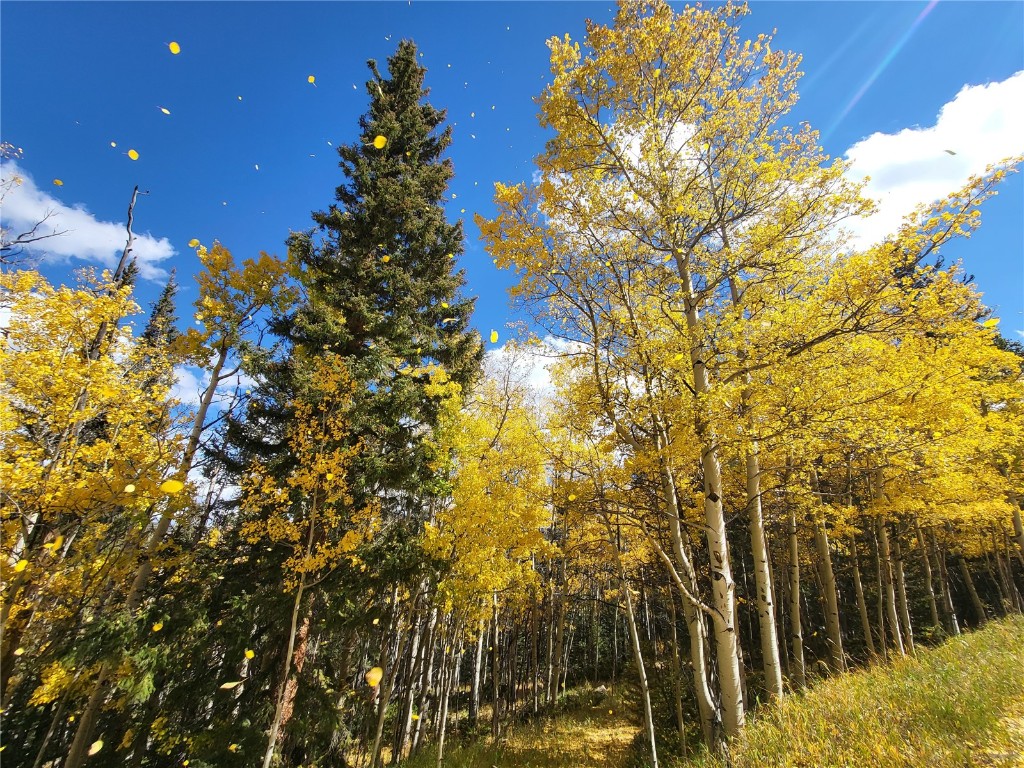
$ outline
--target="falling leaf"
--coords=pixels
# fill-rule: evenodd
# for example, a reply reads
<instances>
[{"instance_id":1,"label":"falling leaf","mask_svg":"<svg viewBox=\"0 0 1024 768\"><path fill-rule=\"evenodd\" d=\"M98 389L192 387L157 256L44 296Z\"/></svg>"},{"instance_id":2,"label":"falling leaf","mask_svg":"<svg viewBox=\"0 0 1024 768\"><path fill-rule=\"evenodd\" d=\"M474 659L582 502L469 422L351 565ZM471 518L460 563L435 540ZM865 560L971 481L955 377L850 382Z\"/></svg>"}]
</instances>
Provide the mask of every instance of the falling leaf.
<instances>
[{"instance_id":1,"label":"falling leaf","mask_svg":"<svg viewBox=\"0 0 1024 768\"><path fill-rule=\"evenodd\" d=\"M101 751L104 745L103 739L98 739L89 746L88 755L94 755Z\"/></svg>"},{"instance_id":2,"label":"falling leaf","mask_svg":"<svg viewBox=\"0 0 1024 768\"><path fill-rule=\"evenodd\" d=\"M242 101L243 99L244 98L240 95L236 97L238 101Z\"/></svg>"},{"instance_id":3,"label":"falling leaf","mask_svg":"<svg viewBox=\"0 0 1024 768\"><path fill-rule=\"evenodd\" d=\"M372 143L375 148L379 150L384 148L388 141L386 137L382 135L377 135L374 139Z\"/></svg>"},{"instance_id":4,"label":"falling leaf","mask_svg":"<svg viewBox=\"0 0 1024 768\"><path fill-rule=\"evenodd\" d=\"M372 624L376 626L377 625L379 625L379 618L375 618L372 620Z\"/></svg>"},{"instance_id":5,"label":"falling leaf","mask_svg":"<svg viewBox=\"0 0 1024 768\"><path fill-rule=\"evenodd\" d=\"M19 656L23 655L25 651L23 647L19 647L13 652L15 656Z\"/></svg>"},{"instance_id":6,"label":"falling leaf","mask_svg":"<svg viewBox=\"0 0 1024 768\"><path fill-rule=\"evenodd\" d=\"M492 329L490 333L490 343L497 343L498 339L499 339L499 335L497 331Z\"/></svg>"},{"instance_id":7,"label":"falling leaf","mask_svg":"<svg viewBox=\"0 0 1024 768\"><path fill-rule=\"evenodd\" d=\"M168 494L175 494L179 492L183 489L184 485L182 481L174 479L170 479L163 482L159 487L160 490Z\"/></svg>"},{"instance_id":8,"label":"falling leaf","mask_svg":"<svg viewBox=\"0 0 1024 768\"><path fill-rule=\"evenodd\" d=\"M232 743L228 748L229 752L234 752L238 751L239 747L240 746L236 743Z\"/></svg>"},{"instance_id":9,"label":"falling leaf","mask_svg":"<svg viewBox=\"0 0 1024 768\"><path fill-rule=\"evenodd\" d=\"M171 53L175 55L179 54L182 50L178 42L172 41L168 46Z\"/></svg>"},{"instance_id":10,"label":"falling leaf","mask_svg":"<svg viewBox=\"0 0 1024 768\"><path fill-rule=\"evenodd\" d=\"M219 688L225 690L230 690L242 684L245 681L239 680L237 681L227 682L220 685Z\"/></svg>"},{"instance_id":11,"label":"falling leaf","mask_svg":"<svg viewBox=\"0 0 1024 768\"><path fill-rule=\"evenodd\" d=\"M25 570L29 564L27 560L21 559L14 565L14 572L21 572Z\"/></svg>"},{"instance_id":12,"label":"falling leaf","mask_svg":"<svg viewBox=\"0 0 1024 768\"><path fill-rule=\"evenodd\" d=\"M170 115L171 114L170 110L164 107L160 107L160 111L164 114L166 115Z\"/></svg>"},{"instance_id":13,"label":"falling leaf","mask_svg":"<svg viewBox=\"0 0 1024 768\"><path fill-rule=\"evenodd\" d=\"M130 149L127 154L131 160L136 161L139 159L139 153L134 149Z\"/></svg>"},{"instance_id":14,"label":"falling leaf","mask_svg":"<svg viewBox=\"0 0 1024 768\"><path fill-rule=\"evenodd\" d=\"M994 328L999 324L1000 320L999 318L990 318L982 323L983 328Z\"/></svg>"},{"instance_id":15,"label":"falling leaf","mask_svg":"<svg viewBox=\"0 0 1024 768\"><path fill-rule=\"evenodd\" d=\"M110 145L112 148L116 148L117 145L115 141L112 141L111 140Z\"/></svg>"},{"instance_id":16,"label":"falling leaf","mask_svg":"<svg viewBox=\"0 0 1024 768\"><path fill-rule=\"evenodd\" d=\"M571 502L575 501L577 497L576 496L575 494L569 494L568 497L568 501Z\"/></svg>"},{"instance_id":17,"label":"falling leaf","mask_svg":"<svg viewBox=\"0 0 1024 768\"><path fill-rule=\"evenodd\" d=\"M157 632L161 631L164 625L162 621L158 621L153 624L151 628L153 632Z\"/></svg>"},{"instance_id":18,"label":"falling leaf","mask_svg":"<svg viewBox=\"0 0 1024 768\"><path fill-rule=\"evenodd\" d=\"M390 256L388 255L384 255L382 258L382 262L384 263L388 263L390 260Z\"/></svg>"},{"instance_id":19,"label":"falling leaf","mask_svg":"<svg viewBox=\"0 0 1024 768\"><path fill-rule=\"evenodd\" d=\"M952 156L957 154L955 151L947 149L946 149L943 151Z\"/></svg>"},{"instance_id":20,"label":"falling leaf","mask_svg":"<svg viewBox=\"0 0 1024 768\"><path fill-rule=\"evenodd\" d=\"M255 655L254 651L250 649L246 649L244 652L244 655L246 659L251 660L253 659Z\"/></svg>"},{"instance_id":21,"label":"falling leaf","mask_svg":"<svg viewBox=\"0 0 1024 768\"><path fill-rule=\"evenodd\" d=\"M197 238L192 238L188 243L188 247L193 248L199 246L200 242Z\"/></svg>"},{"instance_id":22,"label":"falling leaf","mask_svg":"<svg viewBox=\"0 0 1024 768\"><path fill-rule=\"evenodd\" d=\"M56 178L53 180L53 184L58 187L63 186L63 182L60 178Z\"/></svg>"},{"instance_id":23,"label":"falling leaf","mask_svg":"<svg viewBox=\"0 0 1024 768\"><path fill-rule=\"evenodd\" d=\"M411 718L413 720L419 720L419 715L416 713L412 713Z\"/></svg>"},{"instance_id":24,"label":"falling leaf","mask_svg":"<svg viewBox=\"0 0 1024 768\"><path fill-rule=\"evenodd\" d=\"M258 171L259 171L259 166L258 164L254 164L255 170Z\"/></svg>"},{"instance_id":25,"label":"falling leaf","mask_svg":"<svg viewBox=\"0 0 1024 768\"><path fill-rule=\"evenodd\" d=\"M442 302L441 305L441 307L445 309L449 308L449 304L446 302Z\"/></svg>"},{"instance_id":26,"label":"falling leaf","mask_svg":"<svg viewBox=\"0 0 1024 768\"><path fill-rule=\"evenodd\" d=\"M376 687L380 682L383 675L383 670L379 667L374 667L366 672L365 677L366 681L370 687Z\"/></svg>"},{"instance_id":27,"label":"falling leaf","mask_svg":"<svg viewBox=\"0 0 1024 768\"><path fill-rule=\"evenodd\" d=\"M307 82L315 85L315 76L313 75L309 75L307 79Z\"/></svg>"}]
</instances>

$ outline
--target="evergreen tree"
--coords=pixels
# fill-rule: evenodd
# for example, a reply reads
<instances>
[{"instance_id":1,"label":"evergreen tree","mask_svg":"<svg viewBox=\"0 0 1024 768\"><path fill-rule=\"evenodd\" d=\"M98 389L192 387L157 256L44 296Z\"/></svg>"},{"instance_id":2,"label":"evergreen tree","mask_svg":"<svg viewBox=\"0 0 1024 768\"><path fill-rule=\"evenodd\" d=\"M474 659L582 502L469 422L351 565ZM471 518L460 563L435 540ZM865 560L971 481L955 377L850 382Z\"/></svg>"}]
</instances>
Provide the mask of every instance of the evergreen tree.
<instances>
[{"instance_id":1,"label":"evergreen tree","mask_svg":"<svg viewBox=\"0 0 1024 768\"><path fill-rule=\"evenodd\" d=\"M175 271L172 270L167 283L156 301L152 306L149 318L140 338L143 343L151 347L171 344L180 334L176 327L177 320L175 304L175 300L178 290Z\"/></svg>"},{"instance_id":2,"label":"evergreen tree","mask_svg":"<svg viewBox=\"0 0 1024 768\"><path fill-rule=\"evenodd\" d=\"M336 190L336 203L312 216L318 228L290 238L291 255L301 267L308 297L287 330L292 342L314 354L327 348L343 357L358 386L354 412L354 435L365 447L352 486L358 496L377 495L395 511L420 497L431 481L423 439L437 423L439 401L428 393L431 363L442 367L451 380L466 388L477 375L483 354L481 340L466 327L476 299L463 298L464 272L452 269L463 248L462 224L447 222L443 203L448 181L454 176L451 160L441 157L451 140L451 127L443 127L445 113L429 104L415 44L404 40L388 62L389 78L383 77L374 60L367 62L373 77L366 83L371 107L359 120L360 139L338 149L345 180Z\"/></svg>"}]
</instances>

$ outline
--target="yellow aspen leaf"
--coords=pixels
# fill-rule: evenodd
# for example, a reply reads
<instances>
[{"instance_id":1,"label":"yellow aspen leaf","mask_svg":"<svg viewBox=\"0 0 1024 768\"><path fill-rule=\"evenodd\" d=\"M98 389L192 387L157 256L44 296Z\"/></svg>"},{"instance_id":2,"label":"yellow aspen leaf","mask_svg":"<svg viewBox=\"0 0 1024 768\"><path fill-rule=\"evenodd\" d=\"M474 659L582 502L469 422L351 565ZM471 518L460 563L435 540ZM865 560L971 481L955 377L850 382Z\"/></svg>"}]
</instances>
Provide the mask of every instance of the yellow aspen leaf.
<instances>
[{"instance_id":1,"label":"yellow aspen leaf","mask_svg":"<svg viewBox=\"0 0 1024 768\"><path fill-rule=\"evenodd\" d=\"M199 246L200 242L197 238L192 238L188 243L188 247L193 248Z\"/></svg>"},{"instance_id":2,"label":"yellow aspen leaf","mask_svg":"<svg viewBox=\"0 0 1024 768\"><path fill-rule=\"evenodd\" d=\"M315 85L315 79L316 79L314 75L309 75L307 79L307 82Z\"/></svg>"},{"instance_id":3,"label":"yellow aspen leaf","mask_svg":"<svg viewBox=\"0 0 1024 768\"><path fill-rule=\"evenodd\" d=\"M116 148L117 145L115 141L112 141L111 140L110 145L112 148Z\"/></svg>"},{"instance_id":4,"label":"yellow aspen leaf","mask_svg":"<svg viewBox=\"0 0 1024 768\"><path fill-rule=\"evenodd\" d=\"M129 494L133 493L136 489L135 485L133 484L129 484L124 487L124 492Z\"/></svg>"},{"instance_id":5,"label":"yellow aspen leaf","mask_svg":"<svg viewBox=\"0 0 1024 768\"><path fill-rule=\"evenodd\" d=\"M92 756L96 754L102 750L104 743L102 739L98 739L91 744L88 751L88 755Z\"/></svg>"},{"instance_id":6,"label":"yellow aspen leaf","mask_svg":"<svg viewBox=\"0 0 1024 768\"><path fill-rule=\"evenodd\" d=\"M379 624L379 618L374 618L372 622L372 624L376 626L377 625Z\"/></svg>"},{"instance_id":7,"label":"yellow aspen leaf","mask_svg":"<svg viewBox=\"0 0 1024 768\"><path fill-rule=\"evenodd\" d=\"M134 149L130 149L127 154L130 159L134 161L138 161L140 154Z\"/></svg>"},{"instance_id":8,"label":"yellow aspen leaf","mask_svg":"<svg viewBox=\"0 0 1024 768\"><path fill-rule=\"evenodd\" d=\"M569 494L568 497L568 501L573 503L576 499L578 497L574 494Z\"/></svg>"},{"instance_id":9,"label":"yellow aspen leaf","mask_svg":"<svg viewBox=\"0 0 1024 768\"><path fill-rule=\"evenodd\" d=\"M229 752L234 752L238 751L239 747L240 746L236 743L232 743L228 748Z\"/></svg>"},{"instance_id":10,"label":"yellow aspen leaf","mask_svg":"<svg viewBox=\"0 0 1024 768\"><path fill-rule=\"evenodd\" d=\"M178 42L173 41L168 44L170 52L174 55L180 54L181 48Z\"/></svg>"},{"instance_id":11,"label":"yellow aspen leaf","mask_svg":"<svg viewBox=\"0 0 1024 768\"><path fill-rule=\"evenodd\" d=\"M161 631L164 625L162 621L156 621L152 626L152 631L157 632Z\"/></svg>"},{"instance_id":12,"label":"yellow aspen leaf","mask_svg":"<svg viewBox=\"0 0 1024 768\"><path fill-rule=\"evenodd\" d=\"M1000 320L999 318L990 318L985 321L981 324L985 328L994 328L999 324Z\"/></svg>"},{"instance_id":13,"label":"yellow aspen leaf","mask_svg":"<svg viewBox=\"0 0 1024 768\"><path fill-rule=\"evenodd\" d=\"M499 339L499 333L495 330L491 330L490 335L490 343L497 343Z\"/></svg>"},{"instance_id":14,"label":"yellow aspen leaf","mask_svg":"<svg viewBox=\"0 0 1024 768\"><path fill-rule=\"evenodd\" d=\"M390 256L388 255L384 255L382 258L382 262L384 263L388 263L390 260Z\"/></svg>"},{"instance_id":15,"label":"yellow aspen leaf","mask_svg":"<svg viewBox=\"0 0 1024 768\"><path fill-rule=\"evenodd\" d=\"M419 715L416 713L412 713L411 718L414 721L419 719Z\"/></svg>"},{"instance_id":16,"label":"yellow aspen leaf","mask_svg":"<svg viewBox=\"0 0 1024 768\"><path fill-rule=\"evenodd\" d=\"M170 479L163 482L158 488L163 492L169 494L175 494L179 492L183 489L184 485L182 481L174 479Z\"/></svg>"},{"instance_id":17,"label":"yellow aspen leaf","mask_svg":"<svg viewBox=\"0 0 1024 768\"><path fill-rule=\"evenodd\" d=\"M56 178L53 180L53 184L58 187L63 186L63 182L60 178Z\"/></svg>"},{"instance_id":18,"label":"yellow aspen leaf","mask_svg":"<svg viewBox=\"0 0 1024 768\"><path fill-rule=\"evenodd\" d=\"M231 690L242 684L243 681L239 680L237 681L225 682L219 686L220 689L225 690Z\"/></svg>"},{"instance_id":19,"label":"yellow aspen leaf","mask_svg":"<svg viewBox=\"0 0 1024 768\"><path fill-rule=\"evenodd\" d=\"M171 114L170 110L165 107L160 107L160 111L164 114L166 115L170 115Z\"/></svg>"},{"instance_id":20,"label":"yellow aspen leaf","mask_svg":"<svg viewBox=\"0 0 1024 768\"><path fill-rule=\"evenodd\" d=\"M384 148L388 141L386 137L382 135L377 135L372 142L374 147L379 150Z\"/></svg>"},{"instance_id":21,"label":"yellow aspen leaf","mask_svg":"<svg viewBox=\"0 0 1024 768\"><path fill-rule=\"evenodd\" d=\"M370 687L376 687L380 682L383 676L383 670L379 667L374 667L366 672L365 677L366 681Z\"/></svg>"},{"instance_id":22,"label":"yellow aspen leaf","mask_svg":"<svg viewBox=\"0 0 1024 768\"><path fill-rule=\"evenodd\" d=\"M14 572L21 572L25 570L29 565L28 561L24 559L20 559L14 566Z\"/></svg>"},{"instance_id":23,"label":"yellow aspen leaf","mask_svg":"<svg viewBox=\"0 0 1024 768\"><path fill-rule=\"evenodd\" d=\"M23 647L18 647L13 652L15 656L19 656L23 655L25 651Z\"/></svg>"},{"instance_id":24,"label":"yellow aspen leaf","mask_svg":"<svg viewBox=\"0 0 1024 768\"><path fill-rule=\"evenodd\" d=\"M246 649L244 652L244 655L246 659L251 660L253 659L255 655L254 651L250 649Z\"/></svg>"},{"instance_id":25,"label":"yellow aspen leaf","mask_svg":"<svg viewBox=\"0 0 1024 768\"><path fill-rule=\"evenodd\" d=\"M329 471L326 475L326 479L329 481L334 479L334 473L330 472Z\"/></svg>"},{"instance_id":26,"label":"yellow aspen leaf","mask_svg":"<svg viewBox=\"0 0 1024 768\"><path fill-rule=\"evenodd\" d=\"M449 308L449 304L446 302L442 302L441 305L441 307L445 309Z\"/></svg>"}]
</instances>

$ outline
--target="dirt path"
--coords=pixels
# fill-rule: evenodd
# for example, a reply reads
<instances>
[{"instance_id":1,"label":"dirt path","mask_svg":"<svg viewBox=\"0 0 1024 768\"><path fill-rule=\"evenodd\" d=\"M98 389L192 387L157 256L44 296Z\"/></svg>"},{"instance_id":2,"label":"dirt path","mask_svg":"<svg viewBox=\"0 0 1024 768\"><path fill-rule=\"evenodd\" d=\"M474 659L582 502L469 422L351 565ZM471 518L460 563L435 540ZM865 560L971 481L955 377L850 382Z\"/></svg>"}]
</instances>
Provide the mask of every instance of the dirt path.
<instances>
[{"instance_id":1,"label":"dirt path","mask_svg":"<svg viewBox=\"0 0 1024 768\"><path fill-rule=\"evenodd\" d=\"M627 765L632 742L641 728L634 715L635 708L631 702L624 702L619 691L603 693L589 691L584 693L574 692L570 694L571 705L553 717L545 717L532 722L509 726L497 745L479 742L459 748L446 754L445 765L460 768L621 768Z\"/></svg>"}]
</instances>

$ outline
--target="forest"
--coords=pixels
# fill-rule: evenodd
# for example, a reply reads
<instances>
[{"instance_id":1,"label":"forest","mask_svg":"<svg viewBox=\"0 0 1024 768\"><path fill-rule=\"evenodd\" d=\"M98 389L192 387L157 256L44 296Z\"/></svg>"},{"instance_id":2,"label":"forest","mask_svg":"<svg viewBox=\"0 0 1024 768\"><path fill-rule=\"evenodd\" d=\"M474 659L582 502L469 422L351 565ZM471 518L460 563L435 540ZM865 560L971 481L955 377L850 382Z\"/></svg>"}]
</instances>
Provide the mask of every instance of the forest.
<instances>
[{"instance_id":1,"label":"forest","mask_svg":"<svg viewBox=\"0 0 1024 768\"><path fill-rule=\"evenodd\" d=\"M585 40L550 39L551 78L535 101L548 141L528 184L494 183L495 216L476 218L489 259L517 276L510 300L531 319L522 329L483 336L471 327L475 302L455 258L465 250L464 223L445 212L452 134L411 41L401 41L382 69L370 61L365 112L340 146L337 195L289 234L285 255L236 256L225 242L189 242L201 262L191 307L176 301L183 277L173 276L148 312L136 304L131 197L124 251L116 270L81 270L74 285L53 285L25 256L26 234L4 230L0 279L0 502L2 759L6 766L346 767L445 764L445 751L474 740L500 740L515 724L553 716L575 688L630 686L639 729L637 759L652 767L701 750L722 755L752 715L855 669L893 662L1024 609L1024 346L1005 338L969 276L942 251L981 227L981 209L1023 159L1012 156L905 219L897 232L868 248L855 245L846 225L874 207L809 124L787 125L801 74L800 57L739 33L744 6L675 9L659 0L624 0L611 26L589 25ZM170 397L179 365L202 367L202 395L194 406ZM551 386L533 385L539 366L548 369Z\"/></svg>"}]
</instances>

